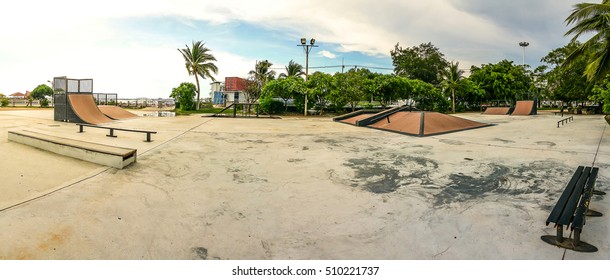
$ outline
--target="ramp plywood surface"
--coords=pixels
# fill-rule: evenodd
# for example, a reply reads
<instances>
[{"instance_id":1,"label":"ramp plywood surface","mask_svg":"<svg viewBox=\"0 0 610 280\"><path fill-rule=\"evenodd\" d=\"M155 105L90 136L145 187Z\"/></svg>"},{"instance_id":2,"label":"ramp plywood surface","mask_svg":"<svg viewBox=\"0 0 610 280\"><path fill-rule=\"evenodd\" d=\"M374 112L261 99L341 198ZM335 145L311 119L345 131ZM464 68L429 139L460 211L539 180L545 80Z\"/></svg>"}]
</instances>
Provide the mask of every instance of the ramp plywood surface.
<instances>
[{"instance_id":1,"label":"ramp plywood surface","mask_svg":"<svg viewBox=\"0 0 610 280\"><path fill-rule=\"evenodd\" d=\"M105 115L112 119L118 120L122 119L126 119L138 117L138 115L132 113L120 107L116 106L98 106L99 110Z\"/></svg>"},{"instance_id":2,"label":"ramp plywood surface","mask_svg":"<svg viewBox=\"0 0 610 280\"><path fill-rule=\"evenodd\" d=\"M368 126L375 128L412 135L421 136L427 136L483 127L490 125L440 113L432 112L397 112L389 116L389 123L386 118ZM422 122L422 117L424 118Z\"/></svg>"},{"instance_id":3,"label":"ramp plywood surface","mask_svg":"<svg viewBox=\"0 0 610 280\"><path fill-rule=\"evenodd\" d=\"M97 106L91 94L69 94L68 98L73 110L80 119L85 122L92 124L99 124L106 123L114 121L105 115L104 115Z\"/></svg>"},{"instance_id":4,"label":"ramp plywood surface","mask_svg":"<svg viewBox=\"0 0 610 280\"><path fill-rule=\"evenodd\" d=\"M530 101L517 101L515 108L515 109L511 115L531 115L533 111L534 105L534 101L528 100Z\"/></svg>"},{"instance_id":5,"label":"ramp plywood surface","mask_svg":"<svg viewBox=\"0 0 610 280\"><path fill-rule=\"evenodd\" d=\"M483 114L490 115L507 115L510 109L509 107L488 107L483 113Z\"/></svg>"}]
</instances>

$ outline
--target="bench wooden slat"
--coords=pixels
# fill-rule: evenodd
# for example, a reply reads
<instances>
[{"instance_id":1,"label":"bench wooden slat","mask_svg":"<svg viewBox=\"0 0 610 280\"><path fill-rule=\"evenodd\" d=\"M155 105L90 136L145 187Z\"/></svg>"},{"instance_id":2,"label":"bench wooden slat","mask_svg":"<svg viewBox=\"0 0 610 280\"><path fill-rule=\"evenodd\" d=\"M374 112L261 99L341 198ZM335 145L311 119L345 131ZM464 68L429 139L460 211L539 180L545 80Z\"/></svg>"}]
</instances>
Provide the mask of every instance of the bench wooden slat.
<instances>
[{"instance_id":1,"label":"bench wooden slat","mask_svg":"<svg viewBox=\"0 0 610 280\"><path fill-rule=\"evenodd\" d=\"M571 226L572 230L577 229L582 229L586 221L586 214L589 207L590 200L592 195L598 172L599 168L596 167L591 170L588 181L587 181L583 196L580 202L573 221Z\"/></svg>"},{"instance_id":2,"label":"bench wooden slat","mask_svg":"<svg viewBox=\"0 0 610 280\"><path fill-rule=\"evenodd\" d=\"M579 166L570 180L552 211L546 221L546 225L548 225L552 222L557 223L565 207L564 207L566 203L570 197L582 173L584 166Z\"/></svg>"},{"instance_id":3,"label":"bench wooden slat","mask_svg":"<svg viewBox=\"0 0 610 280\"><path fill-rule=\"evenodd\" d=\"M573 219L574 213L575 211L582 192L587 181L588 177L587 175L591 172L591 167L586 167L583 172L583 175L579 179L574 190L571 195L561 216L558 222L560 224L568 226Z\"/></svg>"}]
</instances>

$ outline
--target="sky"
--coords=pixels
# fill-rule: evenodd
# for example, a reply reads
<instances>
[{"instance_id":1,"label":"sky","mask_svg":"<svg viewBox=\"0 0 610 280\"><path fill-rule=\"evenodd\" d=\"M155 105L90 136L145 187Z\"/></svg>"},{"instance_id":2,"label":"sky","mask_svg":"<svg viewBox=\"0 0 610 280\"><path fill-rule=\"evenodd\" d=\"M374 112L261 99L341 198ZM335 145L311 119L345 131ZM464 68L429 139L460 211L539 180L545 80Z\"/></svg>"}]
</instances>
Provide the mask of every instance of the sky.
<instances>
[{"instance_id":1,"label":"sky","mask_svg":"<svg viewBox=\"0 0 610 280\"><path fill-rule=\"evenodd\" d=\"M195 82L195 78L187 73L182 56L177 49L201 40L215 57L219 73L213 77L221 82L226 77L246 77L257 61L268 60L279 75L291 59L305 66L305 52L300 45L300 38L315 38L316 45L309 54L309 72L321 71L329 73L341 72L341 65L366 67L375 72L392 73L393 67L390 52L396 44L406 48L430 42L442 52L447 60L458 62L463 69L508 59L518 65L524 62L532 67L540 66L540 59L554 49L565 46L572 37L563 36L569 28L564 21L578 0L519 0L503 1L481 0L332 0L293 1L289 0L204 0L93 0L85 1L63 0L45 1L22 0L0 2L0 93L7 95L32 89L60 75L76 79L93 79L93 91L97 93L117 93L119 98L168 98L172 89L184 82ZM211 79L201 81L202 97L209 96ZM518 42L529 42L524 53Z\"/></svg>"}]
</instances>

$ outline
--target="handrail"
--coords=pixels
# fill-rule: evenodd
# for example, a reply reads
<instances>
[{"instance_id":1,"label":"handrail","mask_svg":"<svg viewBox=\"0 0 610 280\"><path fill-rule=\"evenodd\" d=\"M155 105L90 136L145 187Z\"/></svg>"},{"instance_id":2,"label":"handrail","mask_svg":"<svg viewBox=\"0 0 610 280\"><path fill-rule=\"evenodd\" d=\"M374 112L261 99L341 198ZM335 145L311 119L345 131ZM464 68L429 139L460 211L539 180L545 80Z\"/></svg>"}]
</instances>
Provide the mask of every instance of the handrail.
<instances>
[{"instance_id":1,"label":"handrail","mask_svg":"<svg viewBox=\"0 0 610 280\"><path fill-rule=\"evenodd\" d=\"M563 126L565 121L566 123L572 121L573 121L573 116L570 116L570 117L563 119L557 122L557 128L561 127L560 126L560 122Z\"/></svg>"},{"instance_id":2,"label":"handrail","mask_svg":"<svg viewBox=\"0 0 610 280\"><path fill-rule=\"evenodd\" d=\"M117 128L101 126L96 125L86 124L77 123L76 125L78 125L79 129L78 133L82 133L84 132L83 127L89 127L98 128L109 129L109 134L105 136L112 137L116 137L118 136L114 135L114 130L131 132L146 133L146 142L151 142L151 134L155 134L158 132L152 131L139 130L131 129Z\"/></svg>"}]
</instances>

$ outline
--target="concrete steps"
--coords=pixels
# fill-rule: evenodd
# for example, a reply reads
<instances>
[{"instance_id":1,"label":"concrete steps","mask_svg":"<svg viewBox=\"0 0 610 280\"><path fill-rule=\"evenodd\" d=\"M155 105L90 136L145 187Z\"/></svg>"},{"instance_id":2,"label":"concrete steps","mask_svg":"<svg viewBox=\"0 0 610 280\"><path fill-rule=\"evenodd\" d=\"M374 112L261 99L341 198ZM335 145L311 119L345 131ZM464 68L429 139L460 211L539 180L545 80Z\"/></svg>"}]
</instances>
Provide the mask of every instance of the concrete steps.
<instances>
[{"instance_id":1,"label":"concrete steps","mask_svg":"<svg viewBox=\"0 0 610 280\"><path fill-rule=\"evenodd\" d=\"M137 150L129 148L117 147L94 143L54 136L32 131L24 130L18 131L8 131L8 140L27 145L40 149L52 152L58 154L82 160L121 169L136 161L137 155Z\"/></svg>"}]
</instances>

